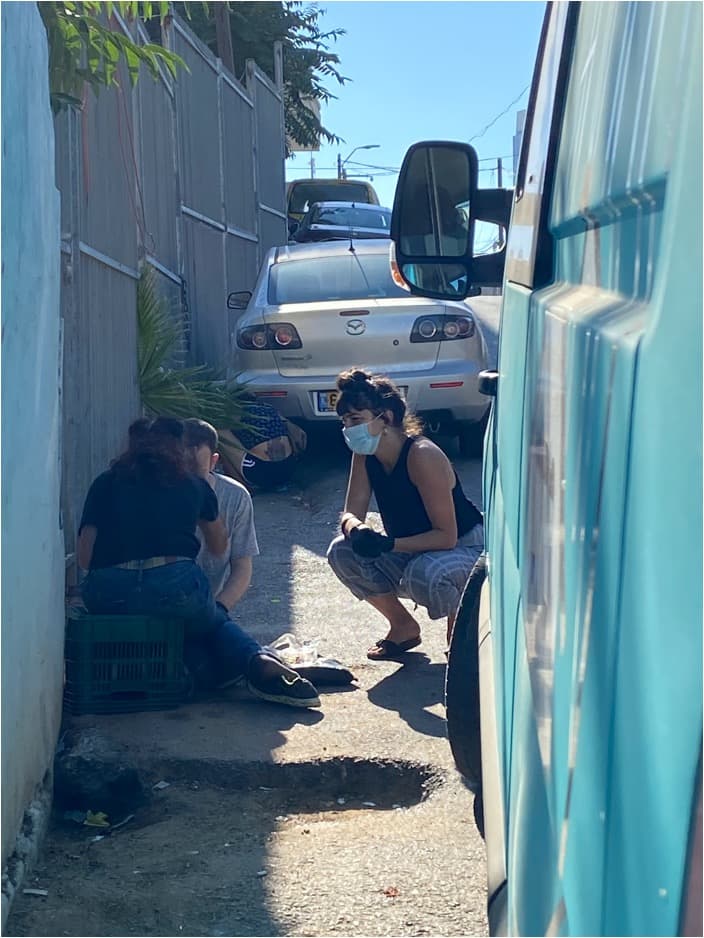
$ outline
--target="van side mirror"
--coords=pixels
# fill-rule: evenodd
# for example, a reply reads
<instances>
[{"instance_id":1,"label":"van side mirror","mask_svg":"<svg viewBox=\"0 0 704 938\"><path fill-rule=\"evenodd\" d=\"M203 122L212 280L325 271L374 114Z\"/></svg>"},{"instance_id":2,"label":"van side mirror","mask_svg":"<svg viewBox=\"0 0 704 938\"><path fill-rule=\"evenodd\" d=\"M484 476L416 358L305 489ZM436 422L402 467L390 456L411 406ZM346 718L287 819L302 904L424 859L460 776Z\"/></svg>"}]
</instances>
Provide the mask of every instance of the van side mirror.
<instances>
[{"instance_id":1,"label":"van side mirror","mask_svg":"<svg viewBox=\"0 0 704 938\"><path fill-rule=\"evenodd\" d=\"M252 296L252 291L240 291L229 293L227 300L227 306L229 309L240 310L245 310Z\"/></svg>"},{"instance_id":2,"label":"van side mirror","mask_svg":"<svg viewBox=\"0 0 704 938\"><path fill-rule=\"evenodd\" d=\"M393 275L414 294L441 299L461 299L479 293L482 286L501 286L505 256L505 239L494 238L491 251L486 254L486 245L482 245L482 253L475 257L475 239L478 222L488 222L495 231L507 230L512 200L512 190L478 190L478 162L475 150L465 143L430 141L413 145L404 158L395 195L391 226Z\"/></svg>"}]
</instances>

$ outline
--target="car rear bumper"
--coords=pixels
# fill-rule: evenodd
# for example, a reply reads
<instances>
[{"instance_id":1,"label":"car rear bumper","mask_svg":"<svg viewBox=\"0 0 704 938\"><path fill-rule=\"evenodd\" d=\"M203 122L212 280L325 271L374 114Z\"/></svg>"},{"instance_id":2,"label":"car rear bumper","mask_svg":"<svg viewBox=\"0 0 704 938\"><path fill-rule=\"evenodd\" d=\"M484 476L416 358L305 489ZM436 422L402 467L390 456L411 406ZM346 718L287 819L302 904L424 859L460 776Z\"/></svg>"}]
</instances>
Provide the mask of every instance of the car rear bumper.
<instances>
[{"instance_id":1,"label":"car rear bumper","mask_svg":"<svg viewBox=\"0 0 704 938\"><path fill-rule=\"evenodd\" d=\"M432 370L423 372L394 372L391 376L398 387L404 388L409 409L418 415L431 414L443 415L442 420L476 422L481 420L488 408L490 401L478 391L478 373L482 366L470 363L454 361L444 364L439 362ZM238 377L238 381L246 384L256 396L272 403L284 417L308 421L334 421L338 419L336 413L322 414L316 409L317 391L329 391L335 388L336 375L284 377L270 372L244 371Z\"/></svg>"}]
</instances>

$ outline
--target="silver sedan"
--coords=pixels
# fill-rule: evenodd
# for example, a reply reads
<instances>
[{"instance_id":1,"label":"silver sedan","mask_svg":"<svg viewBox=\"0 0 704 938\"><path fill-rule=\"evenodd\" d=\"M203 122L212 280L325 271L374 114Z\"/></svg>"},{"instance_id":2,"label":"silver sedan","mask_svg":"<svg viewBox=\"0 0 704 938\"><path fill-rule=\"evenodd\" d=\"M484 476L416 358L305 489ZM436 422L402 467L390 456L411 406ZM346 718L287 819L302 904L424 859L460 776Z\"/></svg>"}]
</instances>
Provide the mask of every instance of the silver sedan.
<instances>
[{"instance_id":1,"label":"silver sedan","mask_svg":"<svg viewBox=\"0 0 704 938\"><path fill-rule=\"evenodd\" d=\"M340 371L356 365L389 375L403 391L410 409L422 417L430 429L458 433L463 451L473 450L482 438L489 400L478 391L478 373L487 367L487 348L469 303L416 298L392 280L389 261L389 240L367 240L288 245L270 250L262 266L253 293L230 294L228 307L244 309L235 326L237 371L256 396L271 402L283 416L304 422L335 421L335 378Z\"/></svg>"}]
</instances>

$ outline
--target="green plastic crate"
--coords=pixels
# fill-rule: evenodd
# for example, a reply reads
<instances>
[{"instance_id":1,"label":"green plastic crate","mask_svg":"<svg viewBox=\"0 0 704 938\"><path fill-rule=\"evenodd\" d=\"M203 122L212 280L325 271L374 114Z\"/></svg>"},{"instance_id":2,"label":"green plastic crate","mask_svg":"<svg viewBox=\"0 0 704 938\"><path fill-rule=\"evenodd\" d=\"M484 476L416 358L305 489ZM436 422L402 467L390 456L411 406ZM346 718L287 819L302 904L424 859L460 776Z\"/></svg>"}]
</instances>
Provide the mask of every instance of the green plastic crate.
<instances>
[{"instance_id":1,"label":"green plastic crate","mask_svg":"<svg viewBox=\"0 0 704 938\"><path fill-rule=\"evenodd\" d=\"M138 616L114 616L71 613L66 622L64 706L74 715L133 712L174 708L183 702L190 689L190 682L183 661L184 625L182 621Z\"/></svg>"}]
</instances>

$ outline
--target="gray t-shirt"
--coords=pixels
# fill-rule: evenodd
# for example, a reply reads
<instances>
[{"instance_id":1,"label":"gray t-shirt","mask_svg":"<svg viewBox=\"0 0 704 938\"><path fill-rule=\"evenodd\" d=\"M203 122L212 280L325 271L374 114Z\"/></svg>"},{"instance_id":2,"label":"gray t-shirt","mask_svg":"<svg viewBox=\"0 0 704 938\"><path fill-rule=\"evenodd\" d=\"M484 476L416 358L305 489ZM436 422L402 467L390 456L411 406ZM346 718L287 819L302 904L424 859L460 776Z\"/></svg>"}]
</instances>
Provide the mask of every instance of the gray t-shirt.
<instances>
[{"instance_id":1,"label":"gray t-shirt","mask_svg":"<svg viewBox=\"0 0 704 938\"><path fill-rule=\"evenodd\" d=\"M219 514L223 519L228 536L228 551L219 557L211 554L203 545L203 538L199 529L197 533L202 547L196 560L208 578L213 595L217 596L231 572L230 562L241 558L256 556L259 552L254 524L252 499L247 489L240 483L219 473L212 473L210 478L213 483L219 506Z\"/></svg>"}]
</instances>

